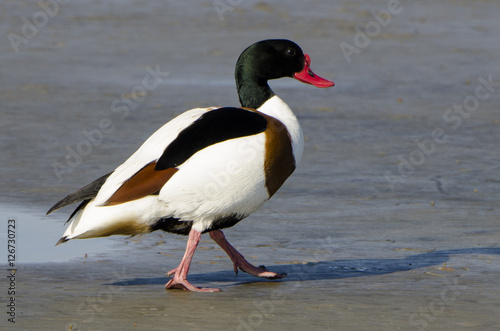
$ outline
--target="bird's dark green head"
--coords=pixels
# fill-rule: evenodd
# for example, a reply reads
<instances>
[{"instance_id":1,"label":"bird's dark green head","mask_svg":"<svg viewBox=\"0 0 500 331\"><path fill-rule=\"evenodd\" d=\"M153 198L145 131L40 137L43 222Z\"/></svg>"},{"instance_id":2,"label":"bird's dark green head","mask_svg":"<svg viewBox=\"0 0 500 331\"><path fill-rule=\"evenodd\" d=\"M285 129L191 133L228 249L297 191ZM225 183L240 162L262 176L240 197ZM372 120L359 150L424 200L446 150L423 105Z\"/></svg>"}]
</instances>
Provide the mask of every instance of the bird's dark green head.
<instances>
[{"instance_id":1,"label":"bird's dark green head","mask_svg":"<svg viewBox=\"0 0 500 331\"><path fill-rule=\"evenodd\" d=\"M235 76L238 92L242 106L257 108L274 95L267 83L268 80L286 77L291 77L305 83L311 84L318 87L329 87L335 84L316 75L309 69L310 59L308 55L303 53L302 49L295 43L289 40L281 39L273 39L260 41L250 46L243 51L236 64Z\"/></svg>"}]
</instances>

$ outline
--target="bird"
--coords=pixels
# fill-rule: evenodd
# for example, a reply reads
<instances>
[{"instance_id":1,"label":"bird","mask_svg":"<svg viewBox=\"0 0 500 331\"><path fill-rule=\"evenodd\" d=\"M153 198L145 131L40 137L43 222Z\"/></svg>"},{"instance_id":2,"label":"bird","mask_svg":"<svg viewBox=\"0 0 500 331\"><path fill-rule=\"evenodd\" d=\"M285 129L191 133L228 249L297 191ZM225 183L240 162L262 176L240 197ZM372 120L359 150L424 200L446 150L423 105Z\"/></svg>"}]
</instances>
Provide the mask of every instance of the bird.
<instances>
[{"instance_id":1,"label":"bird","mask_svg":"<svg viewBox=\"0 0 500 331\"><path fill-rule=\"evenodd\" d=\"M287 77L321 88L333 87L334 83L315 74L310 68L311 59L295 42L284 39L267 39L252 44L241 53L235 65L235 78L240 107L212 107L191 109L170 120L154 133L120 166L56 203L46 214L75 203L79 203L66 222L70 224L56 245L75 239L105 237L113 235L139 235L158 230L188 236L186 249L179 266L166 274L171 277L164 288L198 292L218 292L218 288L195 287L187 279L190 266L202 234L207 233L227 254L232 261L236 276L239 270L255 276L270 279L282 279L286 274L269 271L263 266L257 267L248 262L227 240L222 230L233 226L254 212L272 197L296 168L302 158L304 143L303 133L297 118L287 104L275 94L268 84L269 80Z\"/></svg>"}]
</instances>

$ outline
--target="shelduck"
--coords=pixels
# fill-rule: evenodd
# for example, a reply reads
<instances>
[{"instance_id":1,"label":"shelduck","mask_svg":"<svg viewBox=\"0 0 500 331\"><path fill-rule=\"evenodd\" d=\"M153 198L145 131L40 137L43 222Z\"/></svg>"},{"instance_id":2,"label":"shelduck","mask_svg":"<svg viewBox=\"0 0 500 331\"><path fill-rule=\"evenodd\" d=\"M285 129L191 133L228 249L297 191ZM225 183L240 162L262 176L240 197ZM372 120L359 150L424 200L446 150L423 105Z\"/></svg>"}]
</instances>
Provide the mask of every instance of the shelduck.
<instances>
[{"instance_id":1,"label":"shelduck","mask_svg":"<svg viewBox=\"0 0 500 331\"><path fill-rule=\"evenodd\" d=\"M169 121L144 142L142 146L119 167L59 201L46 214L76 202L80 203L68 219L69 225L57 245L73 239L103 237L113 235L137 235L159 230L188 236L187 248L179 266L168 272L166 276L173 276L164 287L168 289L178 288L188 291L207 292L220 291L215 288L198 288L188 282L187 276L193 255L203 233L207 233L231 257L236 275L238 269L258 277L277 279L287 276L251 265L226 239L221 229L231 227L255 211L273 196L295 169L301 159L303 151L303 134L299 123L292 111L269 87L267 80L288 77L322 88L331 87L334 83L316 75L310 69L310 58L293 41L277 39L257 42L243 51L236 64L235 79L241 107L215 107L191 109Z\"/></svg>"}]
</instances>

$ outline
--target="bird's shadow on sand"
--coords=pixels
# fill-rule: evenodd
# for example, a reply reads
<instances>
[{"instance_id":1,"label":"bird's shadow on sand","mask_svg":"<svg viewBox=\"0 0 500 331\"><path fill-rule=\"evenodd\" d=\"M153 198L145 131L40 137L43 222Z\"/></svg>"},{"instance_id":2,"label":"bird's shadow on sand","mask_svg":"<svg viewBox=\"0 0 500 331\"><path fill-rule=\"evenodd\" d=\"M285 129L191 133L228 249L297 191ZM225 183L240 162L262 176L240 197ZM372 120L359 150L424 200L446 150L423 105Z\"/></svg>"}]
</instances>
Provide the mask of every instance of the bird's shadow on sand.
<instances>
[{"instance_id":1,"label":"bird's shadow on sand","mask_svg":"<svg viewBox=\"0 0 500 331\"><path fill-rule=\"evenodd\" d=\"M279 280L280 282L307 281L373 276L405 271L438 265L442 265L448 261L452 255L472 254L491 255L500 255L500 247L493 247L489 248L469 248L435 251L413 255L400 259L370 259L338 260L314 262L310 262L305 264L284 264L269 266L265 266L271 271L283 273L287 273L287 277ZM218 282L216 283L245 284L263 282L267 282L270 280L258 278L241 272L237 278L232 270L216 272L190 275L187 278L194 284L200 285L204 284ZM124 286L161 284L165 284L168 278L164 277L136 278L120 280L106 285Z\"/></svg>"}]
</instances>

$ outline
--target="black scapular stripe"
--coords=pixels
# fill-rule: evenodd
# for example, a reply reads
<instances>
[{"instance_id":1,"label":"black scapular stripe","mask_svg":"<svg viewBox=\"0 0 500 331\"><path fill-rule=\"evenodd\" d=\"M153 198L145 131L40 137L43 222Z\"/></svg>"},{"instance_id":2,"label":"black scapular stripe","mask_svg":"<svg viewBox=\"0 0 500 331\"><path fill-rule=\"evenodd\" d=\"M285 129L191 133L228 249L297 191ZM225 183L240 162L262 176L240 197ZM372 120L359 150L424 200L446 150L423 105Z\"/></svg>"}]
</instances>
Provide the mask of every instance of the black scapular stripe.
<instances>
[{"instance_id":1,"label":"black scapular stripe","mask_svg":"<svg viewBox=\"0 0 500 331\"><path fill-rule=\"evenodd\" d=\"M224 107L207 112L185 129L179 133L177 137L171 142L157 162L155 170L162 170L179 166L197 152L209 146L227 140L257 134L266 130L267 122L265 118L258 113L240 108Z\"/></svg>"}]
</instances>

